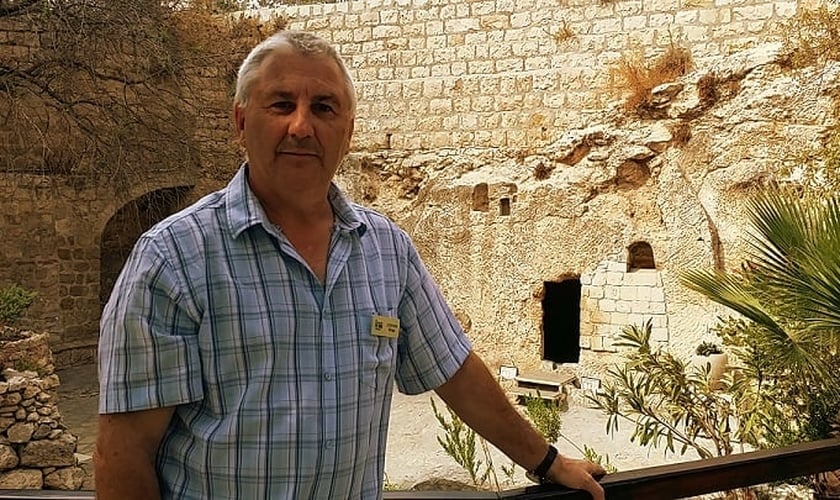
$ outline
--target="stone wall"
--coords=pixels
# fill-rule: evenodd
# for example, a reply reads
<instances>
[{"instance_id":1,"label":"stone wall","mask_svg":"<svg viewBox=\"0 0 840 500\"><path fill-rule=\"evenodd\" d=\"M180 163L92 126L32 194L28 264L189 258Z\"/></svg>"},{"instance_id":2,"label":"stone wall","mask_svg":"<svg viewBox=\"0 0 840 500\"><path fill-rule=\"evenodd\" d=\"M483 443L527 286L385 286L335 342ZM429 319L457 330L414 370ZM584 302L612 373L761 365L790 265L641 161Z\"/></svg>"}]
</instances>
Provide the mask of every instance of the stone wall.
<instances>
[{"instance_id":1,"label":"stone wall","mask_svg":"<svg viewBox=\"0 0 840 500\"><path fill-rule=\"evenodd\" d=\"M289 28L313 31L336 43L356 79L359 101L354 145L363 150L389 149L425 150L439 148L486 147L536 148L551 143L561 132L599 119L612 97L610 66L627 53L641 52L649 57L661 52L672 43L688 47L699 66L712 57L730 54L767 40L780 23L798 11L797 1L739 0L634 0L612 1L584 0L366 0L349 2L285 6L276 10L289 17Z\"/></svg>"},{"instance_id":2,"label":"stone wall","mask_svg":"<svg viewBox=\"0 0 840 500\"><path fill-rule=\"evenodd\" d=\"M775 37L777 26L805 3L755 0L672 0L600 2L596 0L367 0L331 4L288 5L279 10L290 18L289 29L309 29L337 43L357 82L359 103L353 154L341 172L356 199L388 213L415 238L423 256L479 349L493 363L538 364L541 357L539 296L544 282L567 276L579 277L583 285L582 344L592 350L607 348L628 313L657 317L657 337L688 351L715 315L708 303L680 289L678 269L737 263L742 222L739 206L750 186L819 140L829 122L824 87L834 80L818 76L799 84L782 75L776 60L750 50ZM220 186L221 178L195 178L179 170L153 174L120 190L62 175L0 173L0 244L0 286L15 282L40 293L21 325L51 332L59 364L93 359L102 292L116 272L121 255L142 229L131 216L146 193L192 187L184 203ZM673 42L691 49L697 71L672 88L682 97L657 120L640 121L625 114L611 88L610 65L637 49L652 57ZM626 247L636 241L650 242L657 257L655 285L628 284L632 273L622 274L621 283L599 283L625 264ZM698 106L698 77L714 72L740 83L750 94L706 109ZM203 154L229 146L228 102L196 126ZM0 28L0 44L24 58L35 46L33 37ZM226 101L229 97L218 71L208 67L199 99ZM689 123L694 136L686 146L676 145L668 128L679 122ZM487 206L473 205L478 185L485 185ZM608 294L638 298L615 303ZM668 319L661 314L660 286ZM547 173L544 179L535 178L537 168Z\"/></svg>"},{"instance_id":3,"label":"stone wall","mask_svg":"<svg viewBox=\"0 0 840 500\"><path fill-rule=\"evenodd\" d=\"M0 240L3 250L0 254L0 288L15 282L39 294L20 323L22 327L51 332L59 367L94 361L99 319L101 310L100 295L102 276L100 267L104 253L107 262L110 247L102 245L103 235L110 220L124 207L145 194L149 186L155 186L157 191L193 185L197 181L181 175L149 175L143 184L119 192L108 186L59 176L44 176L36 174L0 174L0 207L2 230ZM119 230L136 238L144 228L120 226ZM110 269L112 281L118 270ZM195 192L203 192L209 187L198 188Z\"/></svg>"},{"instance_id":4,"label":"stone wall","mask_svg":"<svg viewBox=\"0 0 840 500\"><path fill-rule=\"evenodd\" d=\"M623 261L601 262L592 272L581 274L582 292L581 347L597 352L614 350L613 343L623 325L641 325L649 320L652 326L651 340L664 345L669 341L667 306L663 284L658 270L652 269L627 270L627 263Z\"/></svg>"},{"instance_id":5,"label":"stone wall","mask_svg":"<svg viewBox=\"0 0 840 500\"><path fill-rule=\"evenodd\" d=\"M0 327L0 368L2 375L0 382L0 489L54 489L79 490L87 477L75 453L77 438L64 428L57 404L56 390L59 384L59 377L54 373L52 356L49 347L47 334L38 334Z\"/></svg>"}]
</instances>

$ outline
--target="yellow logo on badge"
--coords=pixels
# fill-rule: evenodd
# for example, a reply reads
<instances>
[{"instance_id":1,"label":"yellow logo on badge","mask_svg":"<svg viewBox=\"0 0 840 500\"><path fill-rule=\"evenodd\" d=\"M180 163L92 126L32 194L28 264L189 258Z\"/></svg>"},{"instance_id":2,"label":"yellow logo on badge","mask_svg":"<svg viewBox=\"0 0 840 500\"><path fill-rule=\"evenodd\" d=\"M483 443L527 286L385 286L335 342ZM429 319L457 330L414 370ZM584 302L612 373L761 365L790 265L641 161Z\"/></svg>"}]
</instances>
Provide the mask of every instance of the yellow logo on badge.
<instances>
[{"instance_id":1,"label":"yellow logo on badge","mask_svg":"<svg viewBox=\"0 0 840 500\"><path fill-rule=\"evenodd\" d=\"M400 323L399 318L390 317L378 315L374 315L371 327L371 334L375 336L393 338L398 338Z\"/></svg>"}]
</instances>

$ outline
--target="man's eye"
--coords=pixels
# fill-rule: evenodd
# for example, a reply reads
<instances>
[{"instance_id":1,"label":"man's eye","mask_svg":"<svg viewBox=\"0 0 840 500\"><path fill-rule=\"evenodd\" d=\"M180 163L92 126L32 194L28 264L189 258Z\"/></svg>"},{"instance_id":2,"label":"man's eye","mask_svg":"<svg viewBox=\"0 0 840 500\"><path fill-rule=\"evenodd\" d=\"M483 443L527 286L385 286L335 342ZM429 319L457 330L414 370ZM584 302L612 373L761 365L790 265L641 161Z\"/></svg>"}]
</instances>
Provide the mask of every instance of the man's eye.
<instances>
[{"instance_id":1,"label":"man's eye","mask_svg":"<svg viewBox=\"0 0 840 500\"><path fill-rule=\"evenodd\" d=\"M329 113L334 112L333 107L328 104L324 103L314 103L312 107L313 111L317 113Z\"/></svg>"},{"instance_id":2,"label":"man's eye","mask_svg":"<svg viewBox=\"0 0 840 500\"><path fill-rule=\"evenodd\" d=\"M271 106L272 108L281 111L290 111L294 109L294 107L293 103L286 101L280 101L273 103Z\"/></svg>"}]
</instances>

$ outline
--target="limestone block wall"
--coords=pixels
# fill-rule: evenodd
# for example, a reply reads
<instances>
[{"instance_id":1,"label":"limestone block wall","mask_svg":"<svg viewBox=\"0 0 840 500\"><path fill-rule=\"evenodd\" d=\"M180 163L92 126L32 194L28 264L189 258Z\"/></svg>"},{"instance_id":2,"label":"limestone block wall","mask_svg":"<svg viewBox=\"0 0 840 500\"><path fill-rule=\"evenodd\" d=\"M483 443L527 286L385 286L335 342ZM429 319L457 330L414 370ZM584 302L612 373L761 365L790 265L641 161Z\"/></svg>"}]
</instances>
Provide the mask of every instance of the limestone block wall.
<instances>
[{"instance_id":1,"label":"limestone block wall","mask_svg":"<svg viewBox=\"0 0 840 500\"><path fill-rule=\"evenodd\" d=\"M0 329L0 367L2 374L0 381L0 489L81 489L87 475L75 455L77 438L64 428L57 404L56 388L59 384L59 378L53 371L53 361L46 334L35 334L4 327Z\"/></svg>"},{"instance_id":2,"label":"limestone block wall","mask_svg":"<svg viewBox=\"0 0 840 500\"><path fill-rule=\"evenodd\" d=\"M623 327L633 324L641 326L647 321L652 322L651 341L659 343L668 343L670 334L668 326L667 303L665 299L665 290L659 271L655 269L639 269L628 272L626 262L609 261L600 263L592 272L582 273L580 278L582 286L581 297L581 333L580 344L582 348L594 351L617 351L613 344Z\"/></svg>"},{"instance_id":3,"label":"limestone block wall","mask_svg":"<svg viewBox=\"0 0 840 500\"><path fill-rule=\"evenodd\" d=\"M700 65L706 59L744 49L772 35L780 23L798 11L798 1L738 0L629 0L604 2L593 0L362 0L349 2L285 6L276 10L290 18L288 28L310 30L336 43L355 77L359 100L354 146L359 149L424 149L471 146L528 148L545 145L569 128L580 127L602 116L606 103L613 98L608 89L613 82L609 67L623 55L638 50L651 57L673 43L688 47Z\"/></svg>"}]
</instances>

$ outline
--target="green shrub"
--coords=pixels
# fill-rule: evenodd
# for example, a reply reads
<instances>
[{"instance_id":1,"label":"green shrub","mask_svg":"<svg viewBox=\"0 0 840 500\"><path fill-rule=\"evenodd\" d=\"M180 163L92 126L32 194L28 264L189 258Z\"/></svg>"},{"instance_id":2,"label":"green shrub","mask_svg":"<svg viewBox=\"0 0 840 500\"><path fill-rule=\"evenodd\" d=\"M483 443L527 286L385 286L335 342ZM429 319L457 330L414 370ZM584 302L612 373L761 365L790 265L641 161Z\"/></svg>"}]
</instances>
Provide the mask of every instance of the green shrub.
<instances>
[{"instance_id":1,"label":"green shrub","mask_svg":"<svg viewBox=\"0 0 840 500\"><path fill-rule=\"evenodd\" d=\"M30 291L16 284L0 290L0 323L10 325L20 318L23 314L31 305L37 295L35 291Z\"/></svg>"},{"instance_id":2,"label":"green shrub","mask_svg":"<svg viewBox=\"0 0 840 500\"><path fill-rule=\"evenodd\" d=\"M530 397L526 397L526 411L529 418L534 426L538 431L548 442L553 443L559 439L562 425L559 406L555 403L544 399L538 396Z\"/></svg>"},{"instance_id":3,"label":"green shrub","mask_svg":"<svg viewBox=\"0 0 840 500\"><path fill-rule=\"evenodd\" d=\"M739 427L734 434L730 422L739 416L728 394L733 383L731 376L725 375L720 382L721 390L710 379L709 369L687 368L686 363L665 350L653 348L650 344L652 325L650 319L642 326L630 325L624 329L615 346L629 348L627 364L609 369L603 392L588 398L607 415L607 432L612 433L618 429L620 418L633 423L634 431L630 441L656 448L664 445L665 451L683 454L689 449L694 449L701 458L730 455L733 450L733 440L743 438Z\"/></svg>"}]
</instances>

